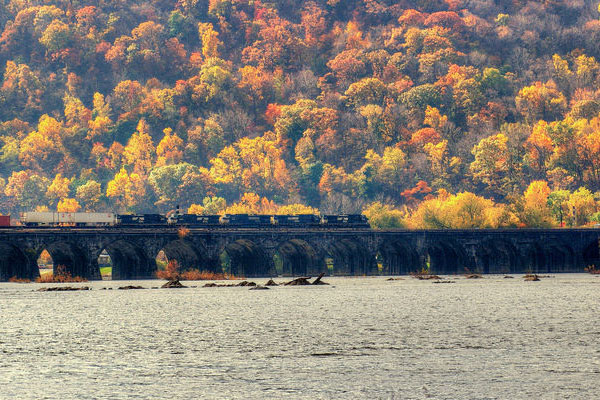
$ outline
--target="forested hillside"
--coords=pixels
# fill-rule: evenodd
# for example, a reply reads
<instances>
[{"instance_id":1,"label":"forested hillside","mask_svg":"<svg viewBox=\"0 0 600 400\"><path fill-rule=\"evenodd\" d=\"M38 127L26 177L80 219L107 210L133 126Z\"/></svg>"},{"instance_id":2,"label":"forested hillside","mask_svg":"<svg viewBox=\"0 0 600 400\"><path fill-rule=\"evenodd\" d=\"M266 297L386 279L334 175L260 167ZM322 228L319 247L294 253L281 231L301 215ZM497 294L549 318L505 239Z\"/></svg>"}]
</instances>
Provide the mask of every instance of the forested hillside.
<instances>
[{"instance_id":1,"label":"forested hillside","mask_svg":"<svg viewBox=\"0 0 600 400\"><path fill-rule=\"evenodd\" d=\"M135 212L168 211L177 205L198 213L246 212L261 213L330 212L364 212L379 226L449 227L582 225L598 219L596 192L600 191L600 23L597 0L502 1L498 0L313 0L208 0L71 1L3 0L0 4L0 203L5 213L36 209Z\"/></svg>"}]
</instances>

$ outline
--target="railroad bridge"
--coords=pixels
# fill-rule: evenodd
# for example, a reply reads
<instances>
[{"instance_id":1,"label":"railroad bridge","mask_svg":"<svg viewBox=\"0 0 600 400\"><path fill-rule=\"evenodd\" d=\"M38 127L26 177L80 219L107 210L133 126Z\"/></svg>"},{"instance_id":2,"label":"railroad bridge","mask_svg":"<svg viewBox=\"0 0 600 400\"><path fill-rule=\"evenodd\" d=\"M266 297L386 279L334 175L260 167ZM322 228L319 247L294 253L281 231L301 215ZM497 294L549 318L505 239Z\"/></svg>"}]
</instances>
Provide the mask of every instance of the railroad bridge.
<instances>
[{"instance_id":1,"label":"railroad bridge","mask_svg":"<svg viewBox=\"0 0 600 400\"><path fill-rule=\"evenodd\" d=\"M126 228L122 227L90 228L63 227L59 228L9 228L0 230L0 280L5 281L12 277L33 279L39 276L38 258L43 250L47 250L52 257L54 265L63 265L71 275L100 280L98 257L105 251L110 255L113 265L113 279L138 279L153 278L157 268L156 256L162 250L169 260L177 260L182 269L195 269L222 272L224 264L229 273L244 277L284 275L292 276L313 275L323 272L338 275L405 274L427 268L434 274L459 274L467 271L485 273L512 273L535 272L540 273L583 272L585 267L592 265L600 267L599 243L600 229L432 230L394 230L299 228L268 227L259 229L225 228L179 230L175 227L153 228Z\"/></svg>"}]
</instances>

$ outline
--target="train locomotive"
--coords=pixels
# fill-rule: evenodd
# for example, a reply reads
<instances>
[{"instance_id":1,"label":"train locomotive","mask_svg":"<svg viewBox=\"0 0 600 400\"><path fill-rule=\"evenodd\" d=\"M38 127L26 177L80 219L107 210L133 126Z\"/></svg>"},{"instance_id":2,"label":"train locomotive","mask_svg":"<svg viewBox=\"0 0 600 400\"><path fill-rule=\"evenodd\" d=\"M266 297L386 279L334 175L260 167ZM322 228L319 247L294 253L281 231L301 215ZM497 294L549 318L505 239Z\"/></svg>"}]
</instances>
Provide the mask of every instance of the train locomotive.
<instances>
[{"instance_id":1,"label":"train locomotive","mask_svg":"<svg viewBox=\"0 0 600 400\"><path fill-rule=\"evenodd\" d=\"M272 226L313 228L326 227L370 228L366 216L358 214L330 215L276 215L234 214L216 215L182 214L177 211L165 215L159 214L127 214L105 213L92 213L78 212L74 213L42 212L21 212L19 225L29 227L57 227L64 226L87 227L144 227L179 226L204 228L217 227L228 227L255 228Z\"/></svg>"}]
</instances>

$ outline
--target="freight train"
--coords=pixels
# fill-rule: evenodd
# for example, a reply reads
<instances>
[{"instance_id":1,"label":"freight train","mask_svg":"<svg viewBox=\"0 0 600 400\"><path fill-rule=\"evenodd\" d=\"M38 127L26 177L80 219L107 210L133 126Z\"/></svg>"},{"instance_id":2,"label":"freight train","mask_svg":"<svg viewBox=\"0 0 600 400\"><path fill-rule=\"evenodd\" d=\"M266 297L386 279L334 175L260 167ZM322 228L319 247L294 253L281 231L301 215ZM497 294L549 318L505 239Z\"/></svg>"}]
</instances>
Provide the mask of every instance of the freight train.
<instances>
[{"instance_id":1,"label":"freight train","mask_svg":"<svg viewBox=\"0 0 600 400\"><path fill-rule=\"evenodd\" d=\"M0 216L0 226L52 227L63 226L90 227L100 227L121 226L125 227L158 226L215 227L246 227L250 228L270 226L293 227L337 227L370 228L368 221L364 215L356 214L332 215L265 215L243 214L210 215L190 214L182 214L177 211L166 215L158 214L127 214L105 213L87 213L83 212L69 213L47 212L22 212L18 221L11 221L9 216Z\"/></svg>"}]
</instances>

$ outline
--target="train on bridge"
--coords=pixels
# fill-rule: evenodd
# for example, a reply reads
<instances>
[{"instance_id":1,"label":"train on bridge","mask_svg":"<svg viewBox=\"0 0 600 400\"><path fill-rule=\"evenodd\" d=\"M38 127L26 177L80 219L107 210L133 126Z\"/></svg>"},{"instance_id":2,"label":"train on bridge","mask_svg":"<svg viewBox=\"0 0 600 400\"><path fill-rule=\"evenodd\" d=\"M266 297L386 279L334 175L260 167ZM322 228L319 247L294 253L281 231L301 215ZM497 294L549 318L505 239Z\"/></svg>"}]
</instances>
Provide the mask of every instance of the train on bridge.
<instances>
[{"instance_id":1,"label":"train on bridge","mask_svg":"<svg viewBox=\"0 0 600 400\"><path fill-rule=\"evenodd\" d=\"M0 216L0 226L51 227L71 226L76 227L149 227L178 226L197 228L221 227L252 228L272 226L317 228L321 227L326 228L342 227L355 228L370 228L368 220L364 215L356 214L330 215L266 215L244 214L208 215L194 214L184 214L177 211L166 214L129 214L76 212L72 213L58 212L21 212L19 220L11 220L9 216Z\"/></svg>"}]
</instances>

